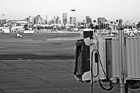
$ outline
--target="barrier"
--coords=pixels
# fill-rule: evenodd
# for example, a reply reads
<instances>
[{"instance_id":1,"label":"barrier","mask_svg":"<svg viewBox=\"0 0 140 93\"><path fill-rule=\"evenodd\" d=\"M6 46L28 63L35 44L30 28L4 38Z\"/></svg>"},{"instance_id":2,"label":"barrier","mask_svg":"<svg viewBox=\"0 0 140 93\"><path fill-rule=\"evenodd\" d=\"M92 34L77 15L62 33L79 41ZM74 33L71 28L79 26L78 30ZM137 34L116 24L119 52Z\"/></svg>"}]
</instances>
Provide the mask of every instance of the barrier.
<instances>
[{"instance_id":1,"label":"barrier","mask_svg":"<svg viewBox=\"0 0 140 93\"><path fill-rule=\"evenodd\" d=\"M122 93L128 93L128 88L132 88L132 89L140 87L140 72L139 74L140 68L140 36L130 37L128 35L124 35L124 33L122 32L118 33L120 34L118 38L118 36L96 36L95 38L93 33L93 38L90 34L89 37L85 35L84 41L87 46L90 46L90 73L84 75L90 76L92 77L87 79L92 82L91 89L92 93L93 91L93 82L95 81L99 81L100 86L104 89L108 91L110 91L113 87L112 88L112 83L116 84L120 84L121 92ZM103 81L105 80L110 83L110 87L107 89L102 86L101 81ZM119 79L119 83L118 81Z\"/></svg>"},{"instance_id":2,"label":"barrier","mask_svg":"<svg viewBox=\"0 0 140 93\"><path fill-rule=\"evenodd\" d=\"M126 38L126 53L127 51L126 55L127 53L126 59L127 57L127 71L126 69L127 73L127 79L133 79L140 80L140 72L139 74L140 68L140 38L138 37L128 37L130 38Z\"/></svg>"}]
</instances>

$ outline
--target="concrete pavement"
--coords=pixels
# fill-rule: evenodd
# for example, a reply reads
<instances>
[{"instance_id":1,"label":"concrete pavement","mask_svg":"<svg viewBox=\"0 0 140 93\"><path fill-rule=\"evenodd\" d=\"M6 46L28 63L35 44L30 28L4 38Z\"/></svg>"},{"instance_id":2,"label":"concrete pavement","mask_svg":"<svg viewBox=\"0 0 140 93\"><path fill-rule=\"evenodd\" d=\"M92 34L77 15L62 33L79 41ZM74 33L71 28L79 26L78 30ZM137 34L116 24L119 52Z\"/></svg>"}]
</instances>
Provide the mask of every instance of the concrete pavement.
<instances>
[{"instance_id":1,"label":"concrete pavement","mask_svg":"<svg viewBox=\"0 0 140 93\"><path fill-rule=\"evenodd\" d=\"M17 60L0 60L0 93L90 93L90 84L88 83L81 83L77 81L73 78L73 71L74 63L74 59L57 59L39 60L33 60L29 59L25 60L19 59ZM94 86L95 93L120 93L119 86L116 86L111 92L107 92L101 89L97 83ZM139 93L139 90L132 90L128 93Z\"/></svg>"},{"instance_id":2,"label":"concrete pavement","mask_svg":"<svg viewBox=\"0 0 140 93\"><path fill-rule=\"evenodd\" d=\"M73 77L73 67L72 69L73 64L73 60L24 60L18 59L20 60L1 60L0 63L0 89L1 93L57 93L79 93L77 92L81 91L81 93L88 93L89 89L89 84L83 84L76 81Z\"/></svg>"}]
</instances>

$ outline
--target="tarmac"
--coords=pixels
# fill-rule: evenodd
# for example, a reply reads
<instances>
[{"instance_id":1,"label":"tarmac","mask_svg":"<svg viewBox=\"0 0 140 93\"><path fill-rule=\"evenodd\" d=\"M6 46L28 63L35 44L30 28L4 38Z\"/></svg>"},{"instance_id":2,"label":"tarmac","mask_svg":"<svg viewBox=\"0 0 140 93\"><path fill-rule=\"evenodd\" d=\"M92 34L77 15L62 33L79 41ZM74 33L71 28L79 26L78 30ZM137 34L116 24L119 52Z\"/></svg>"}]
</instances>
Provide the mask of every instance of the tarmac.
<instances>
[{"instance_id":1,"label":"tarmac","mask_svg":"<svg viewBox=\"0 0 140 93\"><path fill-rule=\"evenodd\" d=\"M52 60L29 60L31 59L25 60L19 59L17 60L1 60L0 63L0 74L1 72L0 81L0 93L57 93L89 93L90 89L90 84L84 84L76 81L73 77L73 64L74 60L73 59L63 60L58 59Z\"/></svg>"},{"instance_id":2,"label":"tarmac","mask_svg":"<svg viewBox=\"0 0 140 93\"><path fill-rule=\"evenodd\" d=\"M47 56L51 54L49 54L45 56L31 55L30 54L26 55L18 55L16 54L12 56L12 55L5 56L4 54L0 55L0 93L92 93L91 90L91 83L82 83L78 81L75 79L73 74L75 61L74 57L70 55L68 56L65 55L67 51L66 52L64 47L63 50L65 52L60 52L62 51L60 46L56 46L59 48L51 51L49 52L55 53L53 51L57 50L57 52L55 52L56 55L51 56ZM114 85L114 87L112 91L106 91L104 90L100 87L98 82L94 83L93 93L120 93L120 86L118 85ZM140 92L139 88L138 90L129 90L129 93L140 93ZM107 89L108 85L108 84L104 82L103 81L103 84ZM46 50L53 49L49 46L53 46L48 44L47 43L48 49ZM53 37L52 39L48 39L48 41L56 41ZM58 40L62 41L62 39L60 38L56 40ZM70 53L74 51L70 51L71 49L69 49ZM41 46L36 46L36 48L37 48ZM71 38L72 40L76 38ZM64 39L64 41L66 40L68 39ZM56 44L58 43L53 43Z\"/></svg>"},{"instance_id":3,"label":"tarmac","mask_svg":"<svg viewBox=\"0 0 140 93\"><path fill-rule=\"evenodd\" d=\"M25 60L20 59L16 60L0 60L0 93L91 93L91 87L90 89L91 84L89 83L82 83L77 81L73 78L74 60L75 59L57 59L39 60L33 60L29 59ZM108 92L100 88L98 83L95 83L94 86L94 93L120 93L119 86L115 86L115 87L112 91ZM131 91L128 93L139 93L139 90Z\"/></svg>"}]
</instances>

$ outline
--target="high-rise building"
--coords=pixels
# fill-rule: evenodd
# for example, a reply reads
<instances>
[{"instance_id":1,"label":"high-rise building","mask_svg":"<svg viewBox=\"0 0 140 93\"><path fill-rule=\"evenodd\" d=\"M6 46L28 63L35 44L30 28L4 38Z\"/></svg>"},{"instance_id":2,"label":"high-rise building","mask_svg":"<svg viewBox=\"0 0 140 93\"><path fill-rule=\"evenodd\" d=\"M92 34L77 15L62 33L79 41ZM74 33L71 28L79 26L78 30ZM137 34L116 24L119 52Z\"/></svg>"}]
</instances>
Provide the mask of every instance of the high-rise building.
<instances>
[{"instance_id":1,"label":"high-rise building","mask_svg":"<svg viewBox=\"0 0 140 93\"><path fill-rule=\"evenodd\" d=\"M100 24L104 24L106 20L104 17L100 17L97 19L97 23Z\"/></svg>"},{"instance_id":2,"label":"high-rise building","mask_svg":"<svg viewBox=\"0 0 140 93\"><path fill-rule=\"evenodd\" d=\"M48 22L48 16L46 14L45 24L49 23Z\"/></svg>"},{"instance_id":3,"label":"high-rise building","mask_svg":"<svg viewBox=\"0 0 140 93\"><path fill-rule=\"evenodd\" d=\"M54 16L54 22L55 24L59 24L59 16Z\"/></svg>"},{"instance_id":4,"label":"high-rise building","mask_svg":"<svg viewBox=\"0 0 140 93\"><path fill-rule=\"evenodd\" d=\"M42 19L40 15L37 15L36 19L37 17L37 24L42 24Z\"/></svg>"},{"instance_id":5,"label":"high-rise building","mask_svg":"<svg viewBox=\"0 0 140 93\"><path fill-rule=\"evenodd\" d=\"M42 19L42 24L46 24L46 20L44 19Z\"/></svg>"},{"instance_id":6,"label":"high-rise building","mask_svg":"<svg viewBox=\"0 0 140 93\"><path fill-rule=\"evenodd\" d=\"M37 20L36 17L33 17L33 24L37 24Z\"/></svg>"},{"instance_id":7,"label":"high-rise building","mask_svg":"<svg viewBox=\"0 0 140 93\"><path fill-rule=\"evenodd\" d=\"M29 16L26 21L27 21L34 24L34 17L30 16Z\"/></svg>"},{"instance_id":8,"label":"high-rise building","mask_svg":"<svg viewBox=\"0 0 140 93\"><path fill-rule=\"evenodd\" d=\"M42 24L43 23L44 24L45 23L40 15L35 16L37 17L29 17L30 19L29 18L30 22L32 19L32 23L35 24Z\"/></svg>"},{"instance_id":9,"label":"high-rise building","mask_svg":"<svg viewBox=\"0 0 140 93\"><path fill-rule=\"evenodd\" d=\"M2 25L6 23L6 19L1 19L0 22L0 26L4 26Z\"/></svg>"},{"instance_id":10,"label":"high-rise building","mask_svg":"<svg viewBox=\"0 0 140 93\"><path fill-rule=\"evenodd\" d=\"M70 24L76 24L76 17L70 17Z\"/></svg>"},{"instance_id":11,"label":"high-rise building","mask_svg":"<svg viewBox=\"0 0 140 93\"><path fill-rule=\"evenodd\" d=\"M62 16L63 24L67 24L67 13L63 13Z\"/></svg>"},{"instance_id":12,"label":"high-rise building","mask_svg":"<svg viewBox=\"0 0 140 93\"><path fill-rule=\"evenodd\" d=\"M99 23L99 29L105 29L105 25L106 19L104 17L99 17L97 20L98 25Z\"/></svg>"},{"instance_id":13,"label":"high-rise building","mask_svg":"<svg viewBox=\"0 0 140 93\"><path fill-rule=\"evenodd\" d=\"M86 24L91 24L92 23L92 19L88 16L86 16Z\"/></svg>"},{"instance_id":14,"label":"high-rise building","mask_svg":"<svg viewBox=\"0 0 140 93\"><path fill-rule=\"evenodd\" d=\"M37 17L33 17L33 18L32 21L33 19L33 24L42 24L42 20L43 20L40 15L35 16Z\"/></svg>"},{"instance_id":15,"label":"high-rise building","mask_svg":"<svg viewBox=\"0 0 140 93\"><path fill-rule=\"evenodd\" d=\"M61 24L61 20L59 20L59 24Z\"/></svg>"}]
</instances>

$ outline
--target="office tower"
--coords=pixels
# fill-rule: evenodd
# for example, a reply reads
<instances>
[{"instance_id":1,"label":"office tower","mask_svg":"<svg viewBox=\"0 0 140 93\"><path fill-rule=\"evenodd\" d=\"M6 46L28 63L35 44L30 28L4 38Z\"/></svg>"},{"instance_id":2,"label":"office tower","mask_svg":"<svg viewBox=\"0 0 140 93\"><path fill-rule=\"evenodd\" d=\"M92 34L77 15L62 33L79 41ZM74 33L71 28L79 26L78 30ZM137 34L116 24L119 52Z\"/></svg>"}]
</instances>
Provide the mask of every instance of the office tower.
<instances>
[{"instance_id":1,"label":"office tower","mask_svg":"<svg viewBox=\"0 0 140 93\"><path fill-rule=\"evenodd\" d=\"M91 24L92 23L92 19L88 16L86 16L86 24Z\"/></svg>"},{"instance_id":2,"label":"office tower","mask_svg":"<svg viewBox=\"0 0 140 93\"><path fill-rule=\"evenodd\" d=\"M97 19L97 23L100 24L105 24L106 19L104 17L100 17Z\"/></svg>"},{"instance_id":3,"label":"office tower","mask_svg":"<svg viewBox=\"0 0 140 93\"><path fill-rule=\"evenodd\" d=\"M40 15L37 15L36 19L37 17L37 24L42 24L42 19Z\"/></svg>"},{"instance_id":4,"label":"office tower","mask_svg":"<svg viewBox=\"0 0 140 93\"><path fill-rule=\"evenodd\" d=\"M63 12L62 17L63 24L67 24L67 13L64 13Z\"/></svg>"},{"instance_id":5,"label":"office tower","mask_svg":"<svg viewBox=\"0 0 140 93\"><path fill-rule=\"evenodd\" d=\"M98 25L99 23L99 29L105 29L105 25L106 19L104 17L99 17L97 20Z\"/></svg>"},{"instance_id":6,"label":"office tower","mask_svg":"<svg viewBox=\"0 0 140 93\"><path fill-rule=\"evenodd\" d=\"M29 16L27 21L33 23L34 25L34 17L30 16Z\"/></svg>"},{"instance_id":7,"label":"office tower","mask_svg":"<svg viewBox=\"0 0 140 93\"><path fill-rule=\"evenodd\" d=\"M42 19L40 15L36 15L38 16L32 18L32 23L35 24L42 24L43 19Z\"/></svg>"},{"instance_id":8,"label":"office tower","mask_svg":"<svg viewBox=\"0 0 140 93\"><path fill-rule=\"evenodd\" d=\"M58 20L59 24L61 24L61 20L60 19Z\"/></svg>"},{"instance_id":9,"label":"office tower","mask_svg":"<svg viewBox=\"0 0 140 93\"><path fill-rule=\"evenodd\" d=\"M45 24L49 23L48 22L48 16L46 14Z\"/></svg>"},{"instance_id":10,"label":"office tower","mask_svg":"<svg viewBox=\"0 0 140 93\"><path fill-rule=\"evenodd\" d=\"M76 17L70 17L70 24L76 24Z\"/></svg>"},{"instance_id":11,"label":"office tower","mask_svg":"<svg viewBox=\"0 0 140 93\"><path fill-rule=\"evenodd\" d=\"M37 20L36 17L33 17L33 24L37 24Z\"/></svg>"},{"instance_id":12,"label":"office tower","mask_svg":"<svg viewBox=\"0 0 140 93\"><path fill-rule=\"evenodd\" d=\"M54 16L54 22L55 24L59 24L59 16Z\"/></svg>"}]
</instances>

